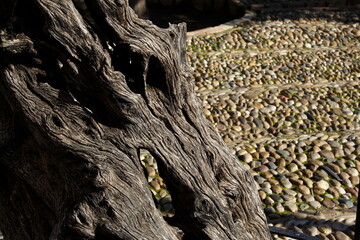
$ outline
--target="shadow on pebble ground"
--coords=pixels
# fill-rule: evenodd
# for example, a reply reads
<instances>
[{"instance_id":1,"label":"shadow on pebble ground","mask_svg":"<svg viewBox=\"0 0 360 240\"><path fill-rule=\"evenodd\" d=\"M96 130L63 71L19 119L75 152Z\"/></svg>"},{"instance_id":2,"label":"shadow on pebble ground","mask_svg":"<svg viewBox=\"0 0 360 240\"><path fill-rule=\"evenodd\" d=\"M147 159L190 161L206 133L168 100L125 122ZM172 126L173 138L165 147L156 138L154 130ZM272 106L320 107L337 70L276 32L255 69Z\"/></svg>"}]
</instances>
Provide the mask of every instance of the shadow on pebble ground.
<instances>
[{"instance_id":1,"label":"shadow on pebble ground","mask_svg":"<svg viewBox=\"0 0 360 240\"><path fill-rule=\"evenodd\" d=\"M169 25L169 23L175 24L183 22L186 22L187 24L188 31L193 31L199 29L216 26L233 19L230 15L225 13L217 12L213 10L200 11L193 8L184 5L182 6L172 7L160 6L155 4L148 3L149 19L156 25L163 28L167 28ZM245 11L241 13L237 16L240 18L244 15Z\"/></svg>"},{"instance_id":2,"label":"shadow on pebble ground","mask_svg":"<svg viewBox=\"0 0 360 240\"><path fill-rule=\"evenodd\" d=\"M315 12L310 9L306 10L293 10L289 11L279 10L274 10L272 11L268 10L261 12L257 12L257 21L266 21L270 20L274 21L279 20L289 20L312 19L325 19L331 21L346 23L356 23L360 21L359 9L346 9L339 11L327 11Z\"/></svg>"},{"instance_id":3,"label":"shadow on pebble ground","mask_svg":"<svg viewBox=\"0 0 360 240\"><path fill-rule=\"evenodd\" d=\"M169 7L148 3L149 19L158 26L166 29L170 23L175 24L183 22L187 22L188 31L192 31L215 26L228 22L235 18L224 12L215 11L210 9L202 11L195 9L185 5L174 7ZM328 11L324 8L293 9L275 8L265 8L259 11L255 11L257 14L257 21L276 20L283 20L285 19L292 20L320 18L334 21L347 23L352 22L358 22L360 18L358 13L359 9L353 9L350 7L344 7L336 10ZM250 11L250 4L252 1L247 1L248 3L243 6L239 12L237 18L240 18L244 16L246 11ZM258 3L266 3L266 0L260 1L253 1ZM277 1L273 1L274 3L281 2L287 2L279 0ZM286 1L289 2L297 2L295 1Z\"/></svg>"}]
</instances>

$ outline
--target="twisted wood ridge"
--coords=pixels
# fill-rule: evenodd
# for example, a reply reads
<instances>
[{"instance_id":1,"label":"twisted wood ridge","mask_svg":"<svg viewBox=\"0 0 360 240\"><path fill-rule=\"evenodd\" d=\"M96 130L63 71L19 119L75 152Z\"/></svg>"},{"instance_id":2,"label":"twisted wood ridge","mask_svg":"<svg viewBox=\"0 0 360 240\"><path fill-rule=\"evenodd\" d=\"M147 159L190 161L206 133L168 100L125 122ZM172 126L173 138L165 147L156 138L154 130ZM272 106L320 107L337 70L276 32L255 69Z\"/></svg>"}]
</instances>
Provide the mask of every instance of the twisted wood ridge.
<instances>
[{"instance_id":1,"label":"twisted wood ridge","mask_svg":"<svg viewBox=\"0 0 360 240\"><path fill-rule=\"evenodd\" d=\"M209 122L202 116L201 105L195 96L187 65L185 48L186 24L171 25L166 29L160 29L148 21L138 19L128 5L127 1L111 0L65 1L61 0L2 0L0 4L0 69L1 73L0 88L0 227L6 239L32 240L37 239L153 239L162 240L182 239L271 239L252 176L230 153ZM161 173L171 193L176 213L173 219L164 219L153 201L138 154L140 149L146 149L156 158Z\"/></svg>"}]
</instances>

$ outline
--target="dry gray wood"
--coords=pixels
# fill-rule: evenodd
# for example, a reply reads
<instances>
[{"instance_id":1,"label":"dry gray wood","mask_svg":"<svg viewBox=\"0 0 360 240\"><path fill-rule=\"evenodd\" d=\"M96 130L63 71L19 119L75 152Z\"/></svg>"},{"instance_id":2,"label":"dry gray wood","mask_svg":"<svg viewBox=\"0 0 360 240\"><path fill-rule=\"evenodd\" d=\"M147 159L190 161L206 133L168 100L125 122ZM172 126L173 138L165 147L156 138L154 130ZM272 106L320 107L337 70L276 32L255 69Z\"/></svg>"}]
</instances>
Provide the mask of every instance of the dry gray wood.
<instances>
[{"instance_id":1,"label":"dry gray wood","mask_svg":"<svg viewBox=\"0 0 360 240\"><path fill-rule=\"evenodd\" d=\"M212 239L216 240L237 239L270 239L269 231L252 176L231 154L209 122L203 117L200 103L195 95L187 64L185 47L186 35L186 24L170 25L168 29L160 29L148 21L137 18L126 1L112 0L65 1L61 0L3 0L0 9L0 71L0 227L6 239L12 240L55 239L190 239ZM170 190L176 212L175 217L169 220L163 218L154 203L138 156L140 149L146 149L157 159L160 171Z\"/></svg>"}]
</instances>

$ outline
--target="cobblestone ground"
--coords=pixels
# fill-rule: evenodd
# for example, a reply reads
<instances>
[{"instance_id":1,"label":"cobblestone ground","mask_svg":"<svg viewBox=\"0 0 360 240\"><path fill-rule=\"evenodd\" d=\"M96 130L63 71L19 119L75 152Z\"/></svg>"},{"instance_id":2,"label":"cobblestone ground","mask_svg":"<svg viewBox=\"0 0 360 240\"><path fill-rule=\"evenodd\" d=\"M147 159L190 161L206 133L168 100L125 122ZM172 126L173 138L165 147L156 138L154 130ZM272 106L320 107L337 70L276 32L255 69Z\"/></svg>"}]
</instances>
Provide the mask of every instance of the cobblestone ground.
<instances>
[{"instance_id":1,"label":"cobblestone ground","mask_svg":"<svg viewBox=\"0 0 360 240\"><path fill-rule=\"evenodd\" d=\"M324 239L346 240L353 238L359 179L360 162L360 38L359 11L327 12L314 13L303 11L284 12L280 11L253 18L250 22L244 23L225 32L189 38L187 46L190 66L194 69L195 89L203 106L205 116L214 126L235 155L251 170L258 187L258 191L271 225L287 228ZM145 153L142 158L148 174L150 186L160 203L160 210L170 216L174 214L171 204L171 199L162 180L157 171L156 163L152 157ZM292 239L275 235L274 239Z\"/></svg>"},{"instance_id":2,"label":"cobblestone ground","mask_svg":"<svg viewBox=\"0 0 360 240\"><path fill-rule=\"evenodd\" d=\"M308 12L283 12L279 11L256 17L251 21L224 33L192 38L188 42L189 61L194 70L195 87L204 107L204 114L219 132L234 154L250 168L258 185L259 195L271 223L277 226L283 226L324 239L334 239L343 240L352 238L354 234L355 206L357 202L360 164L360 38L359 11L329 12L314 13Z\"/></svg>"}]
</instances>

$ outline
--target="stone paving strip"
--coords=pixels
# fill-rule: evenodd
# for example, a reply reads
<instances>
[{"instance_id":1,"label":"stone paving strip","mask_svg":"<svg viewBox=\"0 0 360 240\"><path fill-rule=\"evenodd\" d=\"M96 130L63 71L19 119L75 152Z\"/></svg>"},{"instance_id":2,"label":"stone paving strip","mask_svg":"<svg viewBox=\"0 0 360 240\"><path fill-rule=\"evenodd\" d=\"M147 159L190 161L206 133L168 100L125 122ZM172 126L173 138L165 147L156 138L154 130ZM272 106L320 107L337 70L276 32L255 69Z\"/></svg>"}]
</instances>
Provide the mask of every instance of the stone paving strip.
<instances>
[{"instance_id":1,"label":"stone paving strip","mask_svg":"<svg viewBox=\"0 0 360 240\"><path fill-rule=\"evenodd\" d=\"M204 90L210 90L222 88L233 88L234 86L245 87L254 85L275 84L280 85L292 83L307 84L305 83L324 81L332 82L345 81L357 81L360 76L360 50L354 46L350 48L344 48L325 50L317 48L316 50L276 51L266 52L254 55L249 53L237 54L239 53L223 54L219 54L197 53L189 54L189 58L191 65L195 70L194 74L196 90L200 92Z\"/></svg>"},{"instance_id":2,"label":"stone paving strip","mask_svg":"<svg viewBox=\"0 0 360 240\"><path fill-rule=\"evenodd\" d=\"M311 215L302 213L298 213L291 215L284 215L280 218L270 219L270 225L278 227L285 228L310 235L319 237L321 239L335 239L350 240L354 238L354 229L356 214L353 212L325 211L322 213ZM285 238L275 235L275 239L293 239L291 238Z\"/></svg>"},{"instance_id":3,"label":"stone paving strip","mask_svg":"<svg viewBox=\"0 0 360 240\"><path fill-rule=\"evenodd\" d=\"M234 143L266 136L273 137L284 135L311 133L315 131L323 131L330 132L346 130L360 130L359 93L359 85L345 84L344 86L317 87L317 91L310 88L273 89L262 92L259 90L254 90L244 91L242 95L234 94L224 95L199 97L203 100L204 112L205 116L213 123L229 145Z\"/></svg>"}]
</instances>

